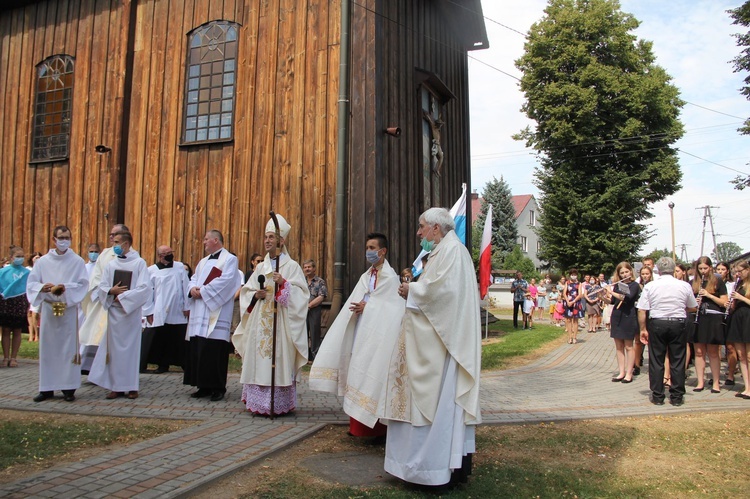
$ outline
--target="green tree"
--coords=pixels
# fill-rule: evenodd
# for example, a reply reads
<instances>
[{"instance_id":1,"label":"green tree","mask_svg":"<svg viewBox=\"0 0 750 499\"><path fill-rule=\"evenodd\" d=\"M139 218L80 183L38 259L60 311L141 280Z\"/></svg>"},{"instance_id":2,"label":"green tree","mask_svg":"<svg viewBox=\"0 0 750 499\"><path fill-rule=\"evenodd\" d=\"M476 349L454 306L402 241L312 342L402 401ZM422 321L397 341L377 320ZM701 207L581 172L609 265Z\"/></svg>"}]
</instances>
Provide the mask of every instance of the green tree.
<instances>
[{"instance_id":1,"label":"green tree","mask_svg":"<svg viewBox=\"0 0 750 499\"><path fill-rule=\"evenodd\" d=\"M731 61L735 67L735 72L750 71L750 32L734 34L738 45L741 49L740 54ZM734 19L733 24L745 27L746 28L750 27L750 0L739 7L735 9L728 10L729 15ZM750 186L750 176L738 176L731 182L735 185L735 189L742 190L746 187ZM743 79L745 84L740 90L741 94L750 100L750 74ZM750 118L744 122L744 126L738 130L743 134L750 134Z\"/></svg>"},{"instance_id":2,"label":"green tree","mask_svg":"<svg viewBox=\"0 0 750 499\"><path fill-rule=\"evenodd\" d=\"M715 249L711 254L711 258L714 265L720 262L727 262L741 255L743 251L740 246L733 242L726 241L728 242L722 242L717 244Z\"/></svg>"},{"instance_id":3,"label":"green tree","mask_svg":"<svg viewBox=\"0 0 750 499\"><path fill-rule=\"evenodd\" d=\"M521 271L525 279L540 278L540 276L536 269L532 260L524 255L521 250L519 245L514 245L513 249L506 256L503 264L506 270L514 270Z\"/></svg>"},{"instance_id":4,"label":"green tree","mask_svg":"<svg viewBox=\"0 0 750 499\"><path fill-rule=\"evenodd\" d=\"M528 127L515 137L536 150L540 164L535 173L535 183L539 189L541 257L562 270L573 267L586 271L612 271L616 262L632 259L650 235L644 221L653 216L648 206L679 190L681 176L674 142L684 134L678 116L683 102L669 75L655 64L650 42L637 39L632 33L640 23L632 16L622 12L616 0L550 0L542 19L531 27L523 56L515 63L523 73L521 88L527 98L522 110L537 124L533 130Z\"/></svg>"},{"instance_id":5,"label":"green tree","mask_svg":"<svg viewBox=\"0 0 750 499\"><path fill-rule=\"evenodd\" d=\"M494 176L485 186L482 192L482 199L480 212L473 228L473 244L477 249L477 254L479 248L489 205L493 205L492 222L492 246L493 262L501 263L504 257L508 253L517 245L518 233L511 191L506 181L501 177L498 181Z\"/></svg>"}]
</instances>

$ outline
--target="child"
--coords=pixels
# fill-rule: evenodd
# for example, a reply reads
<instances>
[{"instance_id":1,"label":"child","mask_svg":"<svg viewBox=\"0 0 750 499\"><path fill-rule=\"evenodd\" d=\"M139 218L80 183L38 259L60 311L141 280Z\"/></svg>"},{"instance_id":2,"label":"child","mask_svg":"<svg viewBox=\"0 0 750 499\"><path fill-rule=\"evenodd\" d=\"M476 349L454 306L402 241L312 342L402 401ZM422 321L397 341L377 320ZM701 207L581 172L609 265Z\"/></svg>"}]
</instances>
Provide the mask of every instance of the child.
<instances>
[{"instance_id":1,"label":"child","mask_svg":"<svg viewBox=\"0 0 750 499\"><path fill-rule=\"evenodd\" d=\"M534 304L533 299L531 293L528 292L524 294L523 313L523 319L524 325L523 329L530 329L533 325L533 315Z\"/></svg>"},{"instance_id":2,"label":"child","mask_svg":"<svg viewBox=\"0 0 750 499\"><path fill-rule=\"evenodd\" d=\"M554 317L556 305L558 301L559 297L559 293L556 288L552 288L549 292L547 297L549 302L549 307L550 323L555 324L558 322Z\"/></svg>"}]
</instances>

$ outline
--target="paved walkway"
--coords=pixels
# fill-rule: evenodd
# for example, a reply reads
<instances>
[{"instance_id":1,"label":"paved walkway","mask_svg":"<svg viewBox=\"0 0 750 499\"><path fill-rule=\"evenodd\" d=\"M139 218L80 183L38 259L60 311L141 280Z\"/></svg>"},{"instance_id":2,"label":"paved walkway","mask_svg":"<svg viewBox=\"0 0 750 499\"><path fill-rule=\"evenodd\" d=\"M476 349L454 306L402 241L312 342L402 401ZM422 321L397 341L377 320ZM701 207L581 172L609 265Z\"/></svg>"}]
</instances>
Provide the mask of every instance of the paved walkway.
<instances>
[{"instance_id":1,"label":"paved walkway","mask_svg":"<svg viewBox=\"0 0 750 499\"><path fill-rule=\"evenodd\" d=\"M181 384L183 378L177 373L141 375L140 397L134 401L124 399L104 400L105 390L85 382L77 394L77 402L67 403L58 398L36 404L31 399L37 393L38 367L36 361L22 360L18 369L0 368L0 408L109 416L131 416L199 420L195 426L79 462L58 466L18 481L0 485L0 495L7 497L80 497L91 498L112 497L165 498L182 496L264 456L308 436L328 424L345 424L348 420L337 397L308 390L306 374L298 385L298 409L294 414L270 420L251 416L242 409L239 375L230 375L227 400L216 402L188 398L191 388ZM692 392L689 385L684 407L654 406L648 402L648 378L646 371L631 384L612 383L610 379L616 370L613 342L605 332L590 334L582 332L577 345L564 344L543 358L522 368L484 374L480 385L484 424L521 423L612 417L744 409L750 408L750 401L733 397L742 384L718 394ZM695 386L695 378L691 375L687 384Z\"/></svg>"}]
</instances>

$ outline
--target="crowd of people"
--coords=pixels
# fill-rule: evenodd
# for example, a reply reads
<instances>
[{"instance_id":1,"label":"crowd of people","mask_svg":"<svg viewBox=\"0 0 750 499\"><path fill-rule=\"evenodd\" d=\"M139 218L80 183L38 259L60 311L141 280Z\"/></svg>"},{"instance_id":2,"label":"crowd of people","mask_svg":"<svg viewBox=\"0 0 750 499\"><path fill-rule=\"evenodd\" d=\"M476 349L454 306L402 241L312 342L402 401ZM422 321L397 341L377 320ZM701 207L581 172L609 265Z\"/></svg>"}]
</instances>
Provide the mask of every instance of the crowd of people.
<instances>
[{"instance_id":1,"label":"crowd of people","mask_svg":"<svg viewBox=\"0 0 750 499\"><path fill-rule=\"evenodd\" d=\"M454 223L446 209L432 208L421 215L417 233L428 256L422 274L398 273L387 263L388 239L383 233L367 234L363 255L370 264L322 341L320 336L321 306L328 294L326 282L316 275L314 260L297 263L285 247L291 227L282 216L273 215L263 233L264 256L254 253L248 273L239 271L237 257L225 248L223 235L217 230L207 230L203 242L206 255L194 268L176 260L169 245L156 248L157 262L149 267L136 250L130 229L120 223L111 228L109 248L89 245L87 263L70 248L72 236L68 226L56 226L52 233L52 249L27 261L23 249L12 246L7 265L0 270L0 323L2 327L3 367L16 367L22 332L38 327L39 355L39 392L33 401L42 402L61 390L64 401L73 402L83 375L106 390L105 399L138 399L140 375L149 363L157 365L156 374L169 371L171 364L183 367L183 384L196 388L189 396L217 401L226 397L228 358L234 351L242 358L241 401L250 413L274 417L295 411L300 368L311 361L310 388L343 396L343 409L350 417L350 434L384 439L386 446L385 470L405 480L432 486L466 478L471 469L475 425L481 422L478 393L481 358L478 293L472 258L454 233ZM619 263L609 281L604 274L583 276L573 268L554 285L549 277L527 282L519 271L512 284L514 327L533 328L534 322L546 320L566 328L568 344L576 344L582 326L591 334L606 327L614 341L618 369L611 382L629 383L640 374L644 345L648 345L651 402L662 405L668 393L673 406L684 402L686 371L692 360L695 366L695 391L721 392L721 353L723 347L728 364L723 386L733 386L738 366L746 386L736 396L750 400L748 353L750 342L750 262L740 262L733 268L701 256L689 269L668 258L645 259L638 273L628 261Z\"/></svg>"},{"instance_id":2,"label":"crowd of people","mask_svg":"<svg viewBox=\"0 0 750 499\"><path fill-rule=\"evenodd\" d=\"M649 376L653 403L664 403L666 386L670 391L670 401L677 406L683 403L685 376L690 365L694 363L696 383L693 391L700 392L707 388L713 393L720 393L723 375L725 388L733 386L739 366L745 388L735 396L750 399L750 388L746 381L748 374L748 344L750 340L750 281L747 261L741 261L732 268L725 261L714 265L709 257L702 256L689 268L668 258L661 259L661 265L650 258L645 258L638 273L629 262L619 262L611 279L606 279L604 274L586 275L579 281L579 270L571 269L555 285L547 275L538 286L534 278L528 283L519 272L511 285L514 301L514 326L518 329L518 310L523 311L523 328L532 328L535 309L539 321L548 310L550 323L566 327L568 344L576 344L580 328L586 327L589 334L606 328L614 341L618 370L611 382L629 383L639 374L643 365L644 345L649 344ZM722 358L726 359L726 369L722 375ZM706 366L710 368L710 378L706 376Z\"/></svg>"},{"instance_id":3,"label":"crowd of people","mask_svg":"<svg viewBox=\"0 0 750 499\"><path fill-rule=\"evenodd\" d=\"M432 208L421 215L417 234L428 256L421 275L401 278L386 260L389 239L382 233L367 234L364 255L370 265L321 342L321 304L329 295L325 281L315 274L315 263L309 259L300 266L288 253L286 243L291 227L283 217L272 214L263 234L265 257L254 253L250 272L239 271L237 257L225 248L223 235L217 230L208 230L203 240L205 256L194 269L177 260L169 245L156 248L157 262L149 267L134 247L133 236L127 226L117 223L110 231L110 247L103 249L97 244L88 245L88 263L71 249L72 231L65 225L52 229L52 248L27 266L23 249L12 247L9 264L0 271L0 323L3 327L4 366L15 367L22 332L27 331L32 321L39 327L39 392L33 400L40 403L62 392L64 401L74 402L83 376L104 389L104 399L138 399L141 375L150 363L157 365L154 375L166 372L175 364L183 368L182 384L194 387L191 398L219 401L226 397L228 358L234 351L242 358L241 401L249 413L273 417L296 410L299 370L311 359L310 387L342 395L352 435L382 438L386 447L385 470L403 480L426 485L442 485L452 480L465 481L471 470L471 457L475 447L474 427L481 422L479 407L480 335L478 291L471 256L455 234L453 219L445 208Z\"/></svg>"}]
</instances>

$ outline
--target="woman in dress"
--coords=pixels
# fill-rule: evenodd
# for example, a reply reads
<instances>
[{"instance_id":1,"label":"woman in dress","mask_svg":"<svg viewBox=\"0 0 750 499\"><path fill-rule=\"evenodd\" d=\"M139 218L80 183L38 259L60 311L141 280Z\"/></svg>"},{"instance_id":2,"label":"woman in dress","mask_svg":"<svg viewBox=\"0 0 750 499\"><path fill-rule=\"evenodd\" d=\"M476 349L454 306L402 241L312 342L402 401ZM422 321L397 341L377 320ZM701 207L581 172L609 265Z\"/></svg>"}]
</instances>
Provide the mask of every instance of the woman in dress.
<instances>
[{"instance_id":1,"label":"woman in dress","mask_svg":"<svg viewBox=\"0 0 750 499\"><path fill-rule=\"evenodd\" d=\"M740 279L739 283L731 295L732 306L730 311L731 315L726 342L732 342L737 353L744 385L744 390L734 396L750 400L750 366L748 362L748 351L750 351L750 262L742 260L737 266L737 273Z\"/></svg>"},{"instance_id":2,"label":"woman in dress","mask_svg":"<svg viewBox=\"0 0 750 499\"><path fill-rule=\"evenodd\" d=\"M633 379L633 371L636 357L633 347L633 340L639 332L639 327L635 305L640 294L640 285L634 281L634 270L628 262L620 262L616 267L611 289L608 289L604 298L605 302L613 304L613 308L610 320L611 324L610 336L614 339L618 366L618 375L612 378L612 382L630 383Z\"/></svg>"},{"instance_id":3,"label":"woman in dress","mask_svg":"<svg viewBox=\"0 0 750 499\"><path fill-rule=\"evenodd\" d=\"M688 341L694 344L697 385L692 391L699 392L704 390L705 363L705 355L708 355L712 376L712 384L711 393L720 393L720 364L719 347L724 344L724 330L722 324L724 309L728 298L725 284L714 272L710 258L702 255L694 264L694 278L692 284L693 290L698 300L698 312L689 316L688 321L692 326L688 333Z\"/></svg>"},{"instance_id":4,"label":"woman in dress","mask_svg":"<svg viewBox=\"0 0 750 499\"><path fill-rule=\"evenodd\" d=\"M25 260L23 248L12 246L10 254L9 265L0 270L0 325L2 329L2 341L3 358L1 367L18 367L17 356L22 340L22 333L28 328L28 316L29 304L26 294L26 287L28 276L30 272L24 265Z\"/></svg>"},{"instance_id":5,"label":"woman in dress","mask_svg":"<svg viewBox=\"0 0 750 499\"><path fill-rule=\"evenodd\" d=\"M569 272L569 278L563 290L564 315L569 344L577 344L577 337L578 323L579 319L584 317L583 300L584 295L582 286L578 281L578 276L577 269L571 269Z\"/></svg>"},{"instance_id":6,"label":"woman in dress","mask_svg":"<svg viewBox=\"0 0 750 499\"><path fill-rule=\"evenodd\" d=\"M596 277L590 277L589 280L588 286L586 286L585 305L588 328L588 333L595 333L598 322L598 318L601 314L600 299L600 291L602 291L597 282Z\"/></svg>"},{"instance_id":7,"label":"woman in dress","mask_svg":"<svg viewBox=\"0 0 750 499\"><path fill-rule=\"evenodd\" d=\"M728 341L727 341L725 346L726 350L727 367L727 371L724 384L727 386L733 386L735 383L735 375L737 368L738 357L733 343ZM733 292L735 283L731 276L729 265L725 262L721 262L716 265L716 272L718 273L725 285L727 290L727 296L731 297Z\"/></svg>"}]
</instances>

